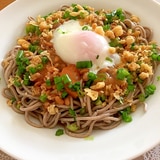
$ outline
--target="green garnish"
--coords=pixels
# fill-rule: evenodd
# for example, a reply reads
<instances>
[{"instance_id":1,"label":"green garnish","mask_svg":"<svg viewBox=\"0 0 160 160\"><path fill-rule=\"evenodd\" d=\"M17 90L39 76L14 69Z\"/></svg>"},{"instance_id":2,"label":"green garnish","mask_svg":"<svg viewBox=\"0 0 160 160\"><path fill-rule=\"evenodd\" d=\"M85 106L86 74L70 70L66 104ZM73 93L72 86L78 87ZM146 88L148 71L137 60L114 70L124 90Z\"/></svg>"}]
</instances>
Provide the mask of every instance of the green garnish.
<instances>
[{"instance_id":1,"label":"green garnish","mask_svg":"<svg viewBox=\"0 0 160 160\"><path fill-rule=\"evenodd\" d=\"M94 101L94 104L97 105L102 105L102 103L106 100L106 96L103 94L100 96L98 96L97 100Z\"/></svg>"},{"instance_id":2,"label":"green garnish","mask_svg":"<svg viewBox=\"0 0 160 160\"><path fill-rule=\"evenodd\" d=\"M15 102L16 102L16 98L14 97L13 97L10 99L12 104Z\"/></svg>"},{"instance_id":3,"label":"green garnish","mask_svg":"<svg viewBox=\"0 0 160 160\"><path fill-rule=\"evenodd\" d=\"M14 85L17 87L21 87L22 85L20 79L17 77L15 77L14 81Z\"/></svg>"},{"instance_id":4,"label":"green garnish","mask_svg":"<svg viewBox=\"0 0 160 160\"><path fill-rule=\"evenodd\" d=\"M66 84L70 83L71 81L71 80L68 75L69 74L64 74L66 75L62 75L61 78L63 83Z\"/></svg>"},{"instance_id":5,"label":"green garnish","mask_svg":"<svg viewBox=\"0 0 160 160\"><path fill-rule=\"evenodd\" d=\"M145 98L146 98L151 95L153 95L156 89L156 86L153 84L151 84L145 87Z\"/></svg>"},{"instance_id":6,"label":"green garnish","mask_svg":"<svg viewBox=\"0 0 160 160\"><path fill-rule=\"evenodd\" d=\"M35 74L37 71L36 67L29 67L28 70L30 74Z\"/></svg>"},{"instance_id":7,"label":"green garnish","mask_svg":"<svg viewBox=\"0 0 160 160\"><path fill-rule=\"evenodd\" d=\"M114 20L118 20L123 21L125 18L125 16L122 9L120 8L116 10L114 10L110 13L107 13L106 15L107 21L110 25Z\"/></svg>"},{"instance_id":8,"label":"green garnish","mask_svg":"<svg viewBox=\"0 0 160 160\"><path fill-rule=\"evenodd\" d=\"M44 101L45 103L47 99L47 95L46 94L42 94L42 96L41 94L39 98L40 100L40 101L44 103Z\"/></svg>"},{"instance_id":9,"label":"green garnish","mask_svg":"<svg viewBox=\"0 0 160 160\"><path fill-rule=\"evenodd\" d=\"M89 30L89 26L86 25L82 27L82 31L83 30L86 31L84 30Z\"/></svg>"},{"instance_id":10,"label":"green garnish","mask_svg":"<svg viewBox=\"0 0 160 160\"><path fill-rule=\"evenodd\" d=\"M130 114L131 113L131 109L132 108L128 107L122 111L120 111L122 118L123 121L126 122L131 122L132 120L132 118Z\"/></svg>"},{"instance_id":11,"label":"green garnish","mask_svg":"<svg viewBox=\"0 0 160 160\"><path fill-rule=\"evenodd\" d=\"M58 129L55 134L56 136L60 136L64 134L64 130L62 129Z\"/></svg>"},{"instance_id":12,"label":"green garnish","mask_svg":"<svg viewBox=\"0 0 160 160\"><path fill-rule=\"evenodd\" d=\"M79 10L77 6L77 4L72 4L71 6L73 7L73 11L76 12L80 11Z\"/></svg>"},{"instance_id":13,"label":"green garnish","mask_svg":"<svg viewBox=\"0 0 160 160\"><path fill-rule=\"evenodd\" d=\"M43 64L39 63L41 64L39 64L36 66L36 70L39 71L43 69Z\"/></svg>"},{"instance_id":14,"label":"green garnish","mask_svg":"<svg viewBox=\"0 0 160 160\"><path fill-rule=\"evenodd\" d=\"M64 87L64 83L63 85L62 78L57 76L55 77L54 78L54 82L58 91L61 91Z\"/></svg>"},{"instance_id":15,"label":"green garnish","mask_svg":"<svg viewBox=\"0 0 160 160\"><path fill-rule=\"evenodd\" d=\"M140 102L144 102L146 98L145 99L145 94L140 94L138 97L138 98Z\"/></svg>"},{"instance_id":16,"label":"green garnish","mask_svg":"<svg viewBox=\"0 0 160 160\"><path fill-rule=\"evenodd\" d=\"M20 76L26 72L26 66L28 66L30 62L29 63L29 59L24 56L24 51L23 50L19 50L16 56L16 60L17 70L17 75Z\"/></svg>"},{"instance_id":17,"label":"green garnish","mask_svg":"<svg viewBox=\"0 0 160 160\"><path fill-rule=\"evenodd\" d=\"M110 29L110 24L107 24L103 26L103 30L106 31Z\"/></svg>"},{"instance_id":18,"label":"green garnish","mask_svg":"<svg viewBox=\"0 0 160 160\"><path fill-rule=\"evenodd\" d=\"M41 57L42 63L42 64L46 64L49 60L48 57L45 56Z\"/></svg>"},{"instance_id":19,"label":"green garnish","mask_svg":"<svg viewBox=\"0 0 160 160\"><path fill-rule=\"evenodd\" d=\"M80 82L75 82L74 84L70 84L69 87L71 89L74 91L78 91L76 92L80 91Z\"/></svg>"},{"instance_id":20,"label":"green garnish","mask_svg":"<svg viewBox=\"0 0 160 160\"><path fill-rule=\"evenodd\" d=\"M113 47L121 47L121 43L120 45L118 38L114 38L116 39L112 39L109 43L110 46Z\"/></svg>"},{"instance_id":21,"label":"green garnish","mask_svg":"<svg viewBox=\"0 0 160 160\"><path fill-rule=\"evenodd\" d=\"M144 94L140 94L139 97L138 97L141 102L144 102L146 98L147 98L151 95L153 95L156 89L156 86L153 84L149 84L151 85L146 86L144 90L145 93Z\"/></svg>"},{"instance_id":22,"label":"green garnish","mask_svg":"<svg viewBox=\"0 0 160 160\"><path fill-rule=\"evenodd\" d=\"M71 108L69 108L69 113L74 119L76 116L76 112Z\"/></svg>"},{"instance_id":23,"label":"green garnish","mask_svg":"<svg viewBox=\"0 0 160 160\"><path fill-rule=\"evenodd\" d=\"M33 34L40 35L41 32L38 26L30 24L29 23L26 27L26 32L27 34L32 33Z\"/></svg>"},{"instance_id":24,"label":"green garnish","mask_svg":"<svg viewBox=\"0 0 160 160\"><path fill-rule=\"evenodd\" d=\"M24 74L23 83L24 85L29 86L31 82L29 76L30 76L29 72L27 72Z\"/></svg>"},{"instance_id":25,"label":"green garnish","mask_svg":"<svg viewBox=\"0 0 160 160\"><path fill-rule=\"evenodd\" d=\"M110 57L106 57L106 59L105 60L110 62L114 62L113 61Z\"/></svg>"},{"instance_id":26,"label":"green garnish","mask_svg":"<svg viewBox=\"0 0 160 160\"><path fill-rule=\"evenodd\" d=\"M51 80L49 79L48 78L45 82L47 86L51 86Z\"/></svg>"},{"instance_id":27,"label":"green garnish","mask_svg":"<svg viewBox=\"0 0 160 160\"><path fill-rule=\"evenodd\" d=\"M130 74L127 69L123 68L119 68L117 71L117 79L122 80L123 80L129 76Z\"/></svg>"},{"instance_id":28,"label":"green garnish","mask_svg":"<svg viewBox=\"0 0 160 160\"><path fill-rule=\"evenodd\" d=\"M59 76L54 77L54 82L58 91L62 91L63 90L65 85L70 83L71 81L71 80L67 74L63 75L59 77Z\"/></svg>"},{"instance_id":29,"label":"green garnish","mask_svg":"<svg viewBox=\"0 0 160 160\"><path fill-rule=\"evenodd\" d=\"M30 44L29 47L29 51L33 52L33 53L39 48L37 47L39 46L35 45Z\"/></svg>"},{"instance_id":30,"label":"green garnish","mask_svg":"<svg viewBox=\"0 0 160 160\"><path fill-rule=\"evenodd\" d=\"M93 64L92 65L92 61L79 61L76 63L76 67L79 69L86 68L91 68Z\"/></svg>"},{"instance_id":31,"label":"green garnish","mask_svg":"<svg viewBox=\"0 0 160 160\"><path fill-rule=\"evenodd\" d=\"M79 128L76 123L71 123L73 124L67 125L67 129L69 129L70 131L74 131L73 132L78 130Z\"/></svg>"},{"instance_id":32,"label":"green garnish","mask_svg":"<svg viewBox=\"0 0 160 160\"><path fill-rule=\"evenodd\" d=\"M87 76L88 76L88 79L94 81L97 77L97 75L95 73L91 72L89 72Z\"/></svg>"},{"instance_id":33,"label":"green garnish","mask_svg":"<svg viewBox=\"0 0 160 160\"><path fill-rule=\"evenodd\" d=\"M90 87L93 82L97 77L97 75L95 73L91 72L89 72L87 76L88 76L88 80L85 84L85 87L88 88Z\"/></svg>"},{"instance_id":34,"label":"green garnish","mask_svg":"<svg viewBox=\"0 0 160 160\"><path fill-rule=\"evenodd\" d=\"M63 91L61 95L62 100L63 99L67 97L68 95L69 94L65 91Z\"/></svg>"}]
</instances>

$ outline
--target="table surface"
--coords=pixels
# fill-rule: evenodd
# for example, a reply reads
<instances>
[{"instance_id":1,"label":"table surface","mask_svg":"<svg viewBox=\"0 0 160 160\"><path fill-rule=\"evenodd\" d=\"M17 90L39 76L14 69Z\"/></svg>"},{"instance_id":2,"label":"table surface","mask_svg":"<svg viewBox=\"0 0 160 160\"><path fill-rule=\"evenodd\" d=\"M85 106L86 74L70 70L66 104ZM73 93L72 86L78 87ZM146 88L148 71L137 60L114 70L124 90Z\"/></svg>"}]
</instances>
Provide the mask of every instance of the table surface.
<instances>
[{"instance_id":1,"label":"table surface","mask_svg":"<svg viewBox=\"0 0 160 160\"><path fill-rule=\"evenodd\" d=\"M2 9L11 3L15 1L16 0L0 0L0 11ZM0 150L0 160L14 160L14 159ZM141 157L137 157L136 159L133 160L143 160L143 156L139 156Z\"/></svg>"}]
</instances>

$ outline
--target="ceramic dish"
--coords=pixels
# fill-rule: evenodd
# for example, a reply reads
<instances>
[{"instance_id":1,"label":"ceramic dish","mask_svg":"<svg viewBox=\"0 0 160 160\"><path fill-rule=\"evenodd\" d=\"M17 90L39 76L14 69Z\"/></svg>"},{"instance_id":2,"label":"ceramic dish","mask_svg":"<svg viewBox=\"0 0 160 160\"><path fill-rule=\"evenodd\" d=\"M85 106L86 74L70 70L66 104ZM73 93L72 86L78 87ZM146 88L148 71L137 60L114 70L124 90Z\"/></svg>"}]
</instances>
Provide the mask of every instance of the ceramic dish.
<instances>
[{"instance_id":1,"label":"ceramic dish","mask_svg":"<svg viewBox=\"0 0 160 160\"><path fill-rule=\"evenodd\" d=\"M95 138L93 140L79 139L69 137L65 135L58 137L55 136L55 129L39 129L28 125L24 120L23 116L13 112L6 104L6 100L0 94L0 148L4 151L17 159L34 160L36 159L41 160L47 159L48 160L54 159L59 160L79 160L84 159L91 160L95 160L99 159L104 160L108 159L113 160L121 160L134 158L142 154L150 149L160 142L160 129L158 129L160 121L160 97L159 99L160 91L160 82L155 81L157 89L155 94L147 99L148 111L145 113L142 108L138 109L133 115L133 122L125 124L123 123L115 129L107 131L96 131L91 135ZM159 4L151 0L99 0L101 1L93 0L57 0L59 1L51 0L18 0L0 12L0 60L2 61L5 55L12 47L16 43L16 39L23 34L24 25L28 16L34 17L38 15L45 15L65 4L79 3L92 6L98 9L102 8L107 9L113 9L122 8L129 11L134 14L135 14L141 18L143 24L152 28L154 32L154 39L160 44L159 20L160 10ZM0 75L1 79L0 86L0 93L5 85L4 82L2 72L2 67L0 67ZM160 70L159 68L156 75L160 75Z\"/></svg>"}]
</instances>

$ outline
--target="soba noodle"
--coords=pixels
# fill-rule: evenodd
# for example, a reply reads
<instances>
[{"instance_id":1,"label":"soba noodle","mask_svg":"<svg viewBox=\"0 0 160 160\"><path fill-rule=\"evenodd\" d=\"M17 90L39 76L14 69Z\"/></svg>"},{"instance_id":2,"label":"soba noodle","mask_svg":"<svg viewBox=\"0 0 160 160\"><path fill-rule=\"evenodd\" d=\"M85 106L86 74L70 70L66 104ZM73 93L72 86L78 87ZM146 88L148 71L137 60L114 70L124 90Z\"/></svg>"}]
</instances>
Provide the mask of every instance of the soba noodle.
<instances>
[{"instance_id":1,"label":"soba noodle","mask_svg":"<svg viewBox=\"0 0 160 160\"><path fill-rule=\"evenodd\" d=\"M146 91L146 87L151 87L151 93L152 95L156 87L152 84L158 62L158 52L159 50L155 42L151 42L152 38L152 32L150 28L142 26L138 17L120 9L112 11L99 10L97 11L93 8L89 6L83 6L74 4L70 6L64 6L59 10L43 17L39 16L35 19L30 17L26 25L31 27L23 37L18 40L17 44L6 56L2 63L4 71L4 78L6 83L6 87L3 91L3 96L8 99L8 105L10 105L15 112L23 114L27 123L35 127L55 128L58 124L63 126L67 135L80 138L90 136L94 129L108 130L118 126L124 118L122 114L129 108L133 112L135 111L139 104L144 102L144 101L149 95ZM121 56L121 63L113 67L101 68L97 73L97 77L88 88L90 92L94 91L99 94L95 101L93 100L91 95L85 92L86 84L88 82L88 78L86 75L90 72L88 68L82 69L77 69L77 71L80 75L79 86L79 90L75 91L70 89L65 86L64 90L60 92L56 87L54 78L61 75L63 68L71 65L63 62L59 56L57 56L53 45L51 42L54 30L62 24L70 19L79 20L82 25L88 25L92 27L92 31L96 32L98 28L103 29L98 34L108 37L112 43L113 40L117 41L110 47ZM43 65L41 69L34 73L30 73L27 67L32 63L41 58L47 60ZM117 71L124 68L129 76L122 79L117 79ZM103 81L105 85L99 89L91 87L96 84ZM117 36L114 31L117 26L123 31L123 34ZM49 79L49 85L45 84L47 79ZM66 95L66 96L62 98L63 91ZM41 59L39 63L43 62ZM74 97L75 92L77 96ZM20 57L17 56L21 53Z\"/></svg>"}]
</instances>

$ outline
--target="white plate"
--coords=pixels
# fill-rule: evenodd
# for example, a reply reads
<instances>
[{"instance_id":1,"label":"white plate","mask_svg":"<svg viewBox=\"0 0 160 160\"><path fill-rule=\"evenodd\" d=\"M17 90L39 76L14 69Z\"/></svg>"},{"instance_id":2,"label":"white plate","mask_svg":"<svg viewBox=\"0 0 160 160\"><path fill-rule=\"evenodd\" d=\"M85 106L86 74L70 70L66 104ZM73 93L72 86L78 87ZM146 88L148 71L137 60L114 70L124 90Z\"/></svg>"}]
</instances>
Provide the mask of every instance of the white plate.
<instances>
[{"instance_id":1,"label":"white plate","mask_svg":"<svg viewBox=\"0 0 160 160\"><path fill-rule=\"evenodd\" d=\"M105 160L107 159L112 160L118 160L131 159L142 154L153 147L160 142L160 97L160 82L155 81L157 88L156 93L147 100L148 106L148 112L144 114L143 109L139 109L133 116L133 122L126 124L122 124L118 127L109 131L95 131L93 134L94 140L90 141L89 140L72 138L65 135L58 137L55 136L55 129L39 129L29 126L24 120L23 116L13 112L6 104L6 100L0 95L0 149L8 153L18 159L33 160L37 159L40 160L49 159L64 160L82 160L80 159L89 160L98 160L96 159ZM92 6L98 9L103 8L113 9L122 8L131 12L139 16L142 20L142 24L143 24L152 28L154 32L154 38L160 45L159 19L160 9L159 4L149 0L99 0L101 1L93 0L57 0L59 1L51 0L18 0L11 5L0 12L0 60L2 60L6 52L8 52L15 43L17 38L23 33L23 28L28 16L44 15L64 4L78 3ZM0 92L4 86L4 81L2 75L2 68L0 68L0 76L2 79L0 83ZM160 70L156 73L160 75Z\"/></svg>"}]
</instances>

